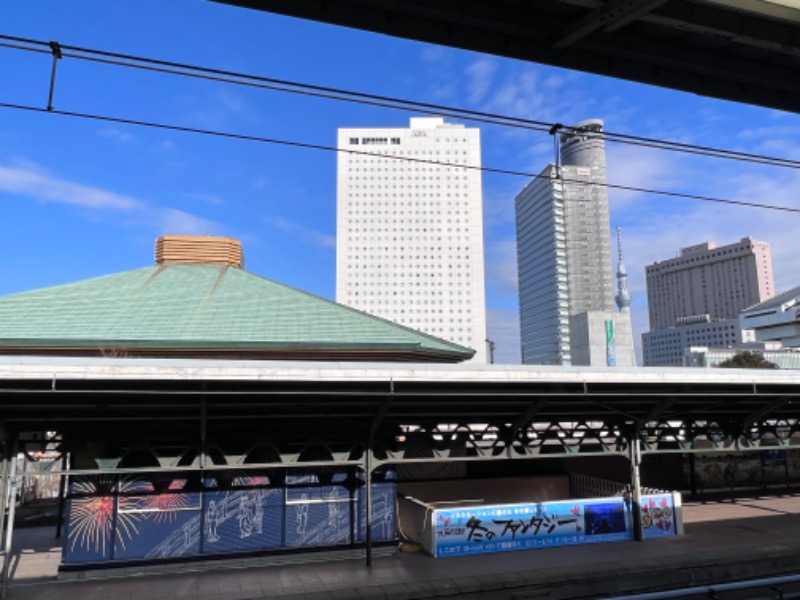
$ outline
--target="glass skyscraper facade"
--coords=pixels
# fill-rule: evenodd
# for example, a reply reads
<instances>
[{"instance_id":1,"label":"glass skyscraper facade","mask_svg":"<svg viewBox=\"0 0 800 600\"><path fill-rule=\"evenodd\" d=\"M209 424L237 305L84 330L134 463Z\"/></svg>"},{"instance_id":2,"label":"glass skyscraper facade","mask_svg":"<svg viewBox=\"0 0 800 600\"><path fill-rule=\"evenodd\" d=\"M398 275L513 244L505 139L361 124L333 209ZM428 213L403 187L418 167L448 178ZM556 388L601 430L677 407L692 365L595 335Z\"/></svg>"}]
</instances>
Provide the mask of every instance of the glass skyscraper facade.
<instances>
[{"instance_id":1,"label":"glass skyscraper facade","mask_svg":"<svg viewBox=\"0 0 800 600\"><path fill-rule=\"evenodd\" d=\"M604 144L602 138L603 121L589 119L560 133L560 165L549 164L515 199L522 360L523 364L595 364L599 359L590 357L605 355L606 331L619 331L621 365L634 364L629 314L614 312L614 290ZM575 318L591 312L592 318Z\"/></svg>"}]
</instances>

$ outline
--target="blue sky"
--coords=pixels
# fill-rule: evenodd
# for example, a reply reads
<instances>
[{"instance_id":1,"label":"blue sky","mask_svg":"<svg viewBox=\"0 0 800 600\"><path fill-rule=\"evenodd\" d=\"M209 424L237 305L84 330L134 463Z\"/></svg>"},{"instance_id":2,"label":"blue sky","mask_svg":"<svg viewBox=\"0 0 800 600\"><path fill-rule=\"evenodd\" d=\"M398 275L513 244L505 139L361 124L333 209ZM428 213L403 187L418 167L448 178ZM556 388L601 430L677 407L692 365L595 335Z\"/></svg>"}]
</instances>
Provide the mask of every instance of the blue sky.
<instances>
[{"instance_id":1,"label":"blue sky","mask_svg":"<svg viewBox=\"0 0 800 600\"><path fill-rule=\"evenodd\" d=\"M0 108L0 244L5 256L0 267L0 296L151 265L155 238L167 233L206 233L242 239L248 270L333 300L335 287L335 154ZM4 0L0 5L0 33L79 46L566 124L589 118L604 118L606 130L800 159L800 116L611 79L241 9L200 0L71 0ZM59 65L54 105L59 109L334 146L337 127L406 126L412 113L316 99L65 59ZM644 265L675 256L679 248L708 240L724 245L748 235L771 243L778 291L800 284L800 255L797 251L799 215L610 190L611 225L622 227L633 301L634 337L647 329ZM607 148L608 180L613 183L800 207L800 171L609 144ZM519 361L513 199L527 181L522 177L484 174L488 333L497 343L496 361L512 363ZM536 173L552 158L552 139L544 134L481 124L483 166ZM0 48L0 102L46 107L51 57Z\"/></svg>"}]
</instances>

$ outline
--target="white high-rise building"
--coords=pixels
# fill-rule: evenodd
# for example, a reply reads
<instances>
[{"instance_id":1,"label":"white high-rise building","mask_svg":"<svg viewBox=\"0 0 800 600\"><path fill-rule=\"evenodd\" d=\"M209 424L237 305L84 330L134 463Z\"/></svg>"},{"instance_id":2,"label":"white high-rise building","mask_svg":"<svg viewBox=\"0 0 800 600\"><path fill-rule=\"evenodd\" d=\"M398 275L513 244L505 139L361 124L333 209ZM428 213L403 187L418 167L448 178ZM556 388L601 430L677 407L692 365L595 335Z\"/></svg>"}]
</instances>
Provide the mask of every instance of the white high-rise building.
<instances>
[{"instance_id":1,"label":"white high-rise building","mask_svg":"<svg viewBox=\"0 0 800 600\"><path fill-rule=\"evenodd\" d=\"M473 362L486 362L486 327L480 137L479 129L445 122L443 118L412 118L409 128L344 128L338 130L337 211L337 257L336 298L337 302L474 349L476 353Z\"/></svg>"}]
</instances>

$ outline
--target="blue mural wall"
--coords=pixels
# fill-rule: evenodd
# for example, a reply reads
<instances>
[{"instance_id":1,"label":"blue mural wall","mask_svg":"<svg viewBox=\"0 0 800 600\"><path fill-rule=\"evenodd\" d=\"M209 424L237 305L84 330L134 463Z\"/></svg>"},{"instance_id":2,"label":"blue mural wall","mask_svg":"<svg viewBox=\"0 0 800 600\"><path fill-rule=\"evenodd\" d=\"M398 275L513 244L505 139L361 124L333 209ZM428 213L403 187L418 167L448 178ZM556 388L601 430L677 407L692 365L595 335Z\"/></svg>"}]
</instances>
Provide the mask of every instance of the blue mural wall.
<instances>
[{"instance_id":1,"label":"blue mural wall","mask_svg":"<svg viewBox=\"0 0 800 600\"><path fill-rule=\"evenodd\" d=\"M800 449L780 450L772 450L753 452L739 452L687 455L684 459L685 479L688 484L692 482L692 467L694 484L698 492L737 489L767 488L773 486L788 486L800 482Z\"/></svg>"},{"instance_id":2,"label":"blue mural wall","mask_svg":"<svg viewBox=\"0 0 800 600\"><path fill-rule=\"evenodd\" d=\"M283 544L284 500L284 490L280 487L271 487L269 477L262 475L249 477L238 477L225 489L220 489L220 483L215 479L207 479L203 500L203 520L202 553L213 554L281 548Z\"/></svg>"},{"instance_id":3,"label":"blue mural wall","mask_svg":"<svg viewBox=\"0 0 800 600\"><path fill-rule=\"evenodd\" d=\"M321 546L346 545L366 540L366 492L362 478L352 471L310 471L287 473L281 469L266 473L219 473L213 477L200 478L196 475L140 477L111 476L75 477L70 484L62 561L66 564L100 563L109 561L154 560L203 555ZM378 471L373 486L373 542L396 540L395 485L393 471Z\"/></svg>"}]
</instances>

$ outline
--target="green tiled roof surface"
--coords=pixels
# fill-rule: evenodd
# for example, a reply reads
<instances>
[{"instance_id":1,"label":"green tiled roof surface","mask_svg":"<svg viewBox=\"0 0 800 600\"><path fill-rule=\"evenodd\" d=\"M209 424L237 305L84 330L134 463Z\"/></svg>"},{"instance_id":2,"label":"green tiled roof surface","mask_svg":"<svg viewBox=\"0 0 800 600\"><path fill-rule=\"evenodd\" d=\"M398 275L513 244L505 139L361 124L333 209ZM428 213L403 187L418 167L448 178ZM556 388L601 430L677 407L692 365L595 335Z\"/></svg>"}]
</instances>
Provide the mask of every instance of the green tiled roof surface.
<instances>
[{"instance_id":1,"label":"green tiled roof surface","mask_svg":"<svg viewBox=\"0 0 800 600\"><path fill-rule=\"evenodd\" d=\"M472 350L401 326L235 268L212 265L169 265L149 267L49 288L0 297L0 346L41 345L162 347L269 348L418 348L470 357Z\"/></svg>"}]
</instances>

